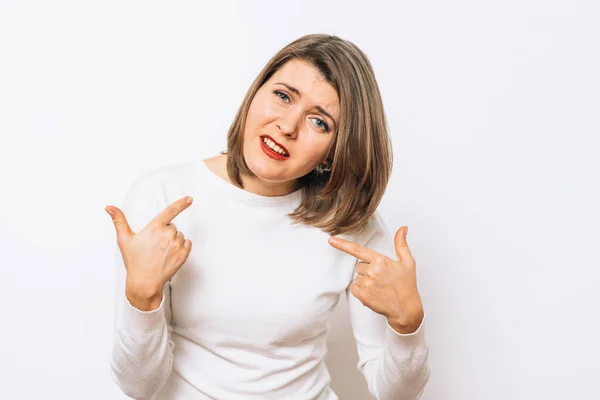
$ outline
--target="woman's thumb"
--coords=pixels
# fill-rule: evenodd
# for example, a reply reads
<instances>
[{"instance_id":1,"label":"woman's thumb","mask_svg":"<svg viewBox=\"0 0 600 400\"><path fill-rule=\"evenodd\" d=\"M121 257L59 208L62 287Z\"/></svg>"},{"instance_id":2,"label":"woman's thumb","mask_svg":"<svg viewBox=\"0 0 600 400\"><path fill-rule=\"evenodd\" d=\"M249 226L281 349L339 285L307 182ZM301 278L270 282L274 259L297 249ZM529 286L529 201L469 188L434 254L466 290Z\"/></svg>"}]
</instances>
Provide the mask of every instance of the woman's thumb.
<instances>
[{"instance_id":1,"label":"woman's thumb","mask_svg":"<svg viewBox=\"0 0 600 400\"><path fill-rule=\"evenodd\" d=\"M104 209L111 217L116 230L117 235L117 239L121 238L124 239L129 239L133 234L133 233L123 212L118 208L114 206L108 206Z\"/></svg>"}]
</instances>

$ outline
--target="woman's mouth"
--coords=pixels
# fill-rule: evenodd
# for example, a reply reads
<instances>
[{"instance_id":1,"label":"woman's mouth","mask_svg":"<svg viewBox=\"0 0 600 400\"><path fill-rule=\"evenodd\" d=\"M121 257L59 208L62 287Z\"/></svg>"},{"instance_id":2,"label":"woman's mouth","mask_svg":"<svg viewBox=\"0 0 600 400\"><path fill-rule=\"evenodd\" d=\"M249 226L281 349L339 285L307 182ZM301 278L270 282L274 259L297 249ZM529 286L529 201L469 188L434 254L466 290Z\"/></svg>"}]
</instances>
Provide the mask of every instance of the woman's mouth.
<instances>
[{"instance_id":1,"label":"woman's mouth","mask_svg":"<svg viewBox=\"0 0 600 400\"><path fill-rule=\"evenodd\" d=\"M271 138L267 136L261 136L261 147L266 154L270 157L277 160L285 160L289 158L289 153L275 142Z\"/></svg>"}]
</instances>

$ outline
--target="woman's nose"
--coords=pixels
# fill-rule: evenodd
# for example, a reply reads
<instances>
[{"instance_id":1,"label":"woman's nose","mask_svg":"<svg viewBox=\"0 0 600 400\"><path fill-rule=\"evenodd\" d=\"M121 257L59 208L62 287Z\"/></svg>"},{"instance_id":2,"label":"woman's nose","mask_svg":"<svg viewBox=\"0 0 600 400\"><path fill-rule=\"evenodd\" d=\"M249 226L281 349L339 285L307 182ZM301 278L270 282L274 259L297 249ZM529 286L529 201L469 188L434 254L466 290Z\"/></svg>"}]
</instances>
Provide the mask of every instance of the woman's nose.
<instances>
[{"instance_id":1,"label":"woman's nose","mask_svg":"<svg viewBox=\"0 0 600 400\"><path fill-rule=\"evenodd\" d=\"M287 137L292 139L297 137L298 127L297 129L297 124L292 122L280 121L277 125L278 128L280 133L281 133Z\"/></svg>"}]
</instances>

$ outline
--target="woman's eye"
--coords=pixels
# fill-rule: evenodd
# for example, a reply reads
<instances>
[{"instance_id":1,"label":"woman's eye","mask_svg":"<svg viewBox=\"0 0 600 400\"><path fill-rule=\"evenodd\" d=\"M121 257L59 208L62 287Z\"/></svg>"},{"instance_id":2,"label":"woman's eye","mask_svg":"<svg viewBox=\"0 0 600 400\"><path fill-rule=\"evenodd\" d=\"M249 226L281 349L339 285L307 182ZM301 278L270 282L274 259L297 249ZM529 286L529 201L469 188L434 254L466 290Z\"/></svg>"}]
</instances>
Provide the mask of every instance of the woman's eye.
<instances>
[{"instance_id":1,"label":"woman's eye","mask_svg":"<svg viewBox=\"0 0 600 400\"><path fill-rule=\"evenodd\" d=\"M289 102L289 97L284 93L280 91L277 90L273 92L281 99L286 102Z\"/></svg>"},{"instance_id":2,"label":"woman's eye","mask_svg":"<svg viewBox=\"0 0 600 400\"><path fill-rule=\"evenodd\" d=\"M316 121L315 124L316 126L324 131L328 131L328 126L326 122L319 118L312 118L312 120Z\"/></svg>"}]
</instances>

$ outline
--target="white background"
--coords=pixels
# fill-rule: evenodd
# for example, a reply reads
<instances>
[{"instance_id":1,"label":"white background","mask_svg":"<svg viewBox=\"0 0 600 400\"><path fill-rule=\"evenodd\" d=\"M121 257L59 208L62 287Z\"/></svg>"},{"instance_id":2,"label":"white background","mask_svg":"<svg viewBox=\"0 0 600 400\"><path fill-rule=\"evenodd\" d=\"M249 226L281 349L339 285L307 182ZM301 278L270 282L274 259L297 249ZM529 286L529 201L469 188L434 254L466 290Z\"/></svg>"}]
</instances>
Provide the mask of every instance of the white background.
<instances>
[{"instance_id":1,"label":"white background","mask_svg":"<svg viewBox=\"0 0 600 400\"><path fill-rule=\"evenodd\" d=\"M107 372L112 329L114 278L114 228L103 207L120 204L129 185L144 170L200 157L207 158L224 149L227 129L250 83L268 59L287 43L307 33L332 33L357 43L371 59L384 99L395 150L394 172L381 207L391 229L409 225L408 243L417 261L419 287L426 309L432 374L423 398L463 400L600 398L599 271L599 114L600 106L599 5L592 1L536 1L340 2L310 1L295 2L6 1L0 1L0 267L2 271L0 347L0 399L121 399ZM366 399L364 379L356 372L354 343L342 302L330 333L328 359L334 387L341 399Z\"/></svg>"}]
</instances>

